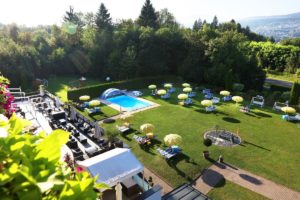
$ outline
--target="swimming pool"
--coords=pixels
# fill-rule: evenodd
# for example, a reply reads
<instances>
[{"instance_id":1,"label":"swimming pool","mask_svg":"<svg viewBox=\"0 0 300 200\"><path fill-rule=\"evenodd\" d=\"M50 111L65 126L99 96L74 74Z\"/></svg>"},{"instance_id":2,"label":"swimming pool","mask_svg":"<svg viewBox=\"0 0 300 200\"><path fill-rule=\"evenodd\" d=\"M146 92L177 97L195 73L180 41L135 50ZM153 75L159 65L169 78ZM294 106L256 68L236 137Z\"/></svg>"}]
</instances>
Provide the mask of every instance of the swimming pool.
<instances>
[{"instance_id":1,"label":"swimming pool","mask_svg":"<svg viewBox=\"0 0 300 200\"><path fill-rule=\"evenodd\" d=\"M129 111L135 110L147 107L152 105L152 104L138 99L130 96L125 95L122 95L113 97L105 99L110 102L118 105L122 107L122 109Z\"/></svg>"}]
</instances>

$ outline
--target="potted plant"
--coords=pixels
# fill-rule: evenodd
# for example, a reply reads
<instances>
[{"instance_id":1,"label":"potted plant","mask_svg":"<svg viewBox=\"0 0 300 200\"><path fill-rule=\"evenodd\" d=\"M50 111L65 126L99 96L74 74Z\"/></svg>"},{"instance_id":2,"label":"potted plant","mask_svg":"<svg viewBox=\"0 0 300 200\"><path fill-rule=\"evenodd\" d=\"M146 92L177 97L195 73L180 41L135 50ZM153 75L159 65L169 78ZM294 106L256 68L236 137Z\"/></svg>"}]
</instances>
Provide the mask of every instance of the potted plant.
<instances>
[{"instance_id":1,"label":"potted plant","mask_svg":"<svg viewBox=\"0 0 300 200\"><path fill-rule=\"evenodd\" d=\"M209 154L208 147L212 145L212 140L208 138L205 138L203 142L203 143L207 148L207 149L203 151L203 155L205 159L208 159L209 158Z\"/></svg>"}]
</instances>

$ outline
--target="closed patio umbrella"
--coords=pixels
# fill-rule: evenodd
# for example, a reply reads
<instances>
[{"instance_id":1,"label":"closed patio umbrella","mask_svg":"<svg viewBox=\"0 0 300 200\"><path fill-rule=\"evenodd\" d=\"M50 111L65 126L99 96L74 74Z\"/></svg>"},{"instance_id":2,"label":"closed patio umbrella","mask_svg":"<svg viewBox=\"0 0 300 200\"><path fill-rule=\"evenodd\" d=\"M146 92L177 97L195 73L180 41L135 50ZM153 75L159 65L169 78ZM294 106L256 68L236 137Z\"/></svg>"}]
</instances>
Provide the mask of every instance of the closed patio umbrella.
<instances>
[{"instance_id":1,"label":"closed patio umbrella","mask_svg":"<svg viewBox=\"0 0 300 200\"><path fill-rule=\"evenodd\" d=\"M79 99L79 100L83 101L87 101L90 100L90 96L86 95L82 95L84 96L80 96Z\"/></svg>"},{"instance_id":2,"label":"closed patio umbrella","mask_svg":"<svg viewBox=\"0 0 300 200\"><path fill-rule=\"evenodd\" d=\"M152 95L155 95L155 91L153 90L156 90L157 86L153 84L152 84L148 86L149 90L150 88L151 90Z\"/></svg>"},{"instance_id":3,"label":"closed patio umbrella","mask_svg":"<svg viewBox=\"0 0 300 200\"><path fill-rule=\"evenodd\" d=\"M160 89L162 90L158 90L157 93L157 94L161 96L162 95L164 95L168 92L166 90Z\"/></svg>"},{"instance_id":4,"label":"closed patio umbrella","mask_svg":"<svg viewBox=\"0 0 300 200\"><path fill-rule=\"evenodd\" d=\"M57 97L55 97L55 105L58 109L59 108L61 104L59 98Z\"/></svg>"},{"instance_id":5,"label":"closed patio umbrella","mask_svg":"<svg viewBox=\"0 0 300 200\"><path fill-rule=\"evenodd\" d=\"M186 83L183 83L182 86L185 87L190 87L190 84Z\"/></svg>"},{"instance_id":6,"label":"closed patio umbrella","mask_svg":"<svg viewBox=\"0 0 300 200\"><path fill-rule=\"evenodd\" d=\"M95 136L94 134L95 138L100 139L101 138L103 133L104 133L104 131L99 125L96 121L94 125L95 131Z\"/></svg>"},{"instance_id":7,"label":"closed patio umbrella","mask_svg":"<svg viewBox=\"0 0 300 200\"><path fill-rule=\"evenodd\" d=\"M186 94L179 94L178 97L179 100L184 100L188 98L188 95Z\"/></svg>"},{"instance_id":8,"label":"closed patio umbrella","mask_svg":"<svg viewBox=\"0 0 300 200\"><path fill-rule=\"evenodd\" d=\"M146 134L146 135L149 139L153 139L154 137L154 133L150 133L152 132Z\"/></svg>"},{"instance_id":9,"label":"closed patio umbrella","mask_svg":"<svg viewBox=\"0 0 300 200\"><path fill-rule=\"evenodd\" d=\"M153 84L151 85L149 85L148 88L152 90L157 88L157 86Z\"/></svg>"},{"instance_id":10,"label":"closed patio umbrella","mask_svg":"<svg viewBox=\"0 0 300 200\"><path fill-rule=\"evenodd\" d=\"M168 89L172 88L173 87L172 84L168 83L164 84L164 87Z\"/></svg>"},{"instance_id":11,"label":"closed patio umbrella","mask_svg":"<svg viewBox=\"0 0 300 200\"><path fill-rule=\"evenodd\" d=\"M202 105L206 107L208 107L212 105L214 103L210 100L203 100L202 102L201 100L201 105Z\"/></svg>"},{"instance_id":12,"label":"closed patio umbrella","mask_svg":"<svg viewBox=\"0 0 300 200\"><path fill-rule=\"evenodd\" d=\"M140 126L140 131L146 134L149 133L153 133L155 127L153 127L155 126L149 123L147 123Z\"/></svg>"},{"instance_id":13,"label":"closed patio umbrella","mask_svg":"<svg viewBox=\"0 0 300 200\"><path fill-rule=\"evenodd\" d=\"M165 136L164 139L165 144L170 147L174 145L179 145L182 141L182 137L180 135L176 134L169 134Z\"/></svg>"},{"instance_id":14,"label":"closed patio umbrella","mask_svg":"<svg viewBox=\"0 0 300 200\"><path fill-rule=\"evenodd\" d=\"M292 114L296 113L296 110L294 108L287 106L283 107L282 106L281 110L286 113L288 114Z\"/></svg>"},{"instance_id":15,"label":"closed patio umbrella","mask_svg":"<svg viewBox=\"0 0 300 200\"><path fill-rule=\"evenodd\" d=\"M77 119L77 117L75 109L72 107L71 106L71 110L69 111L71 111L70 115L70 119L74 121L78 120Z\"/></svg>"},{"instance_id":16,"label":"closed patio umbrella","mask_svg":"<svg viewBox=\"0 0 300 200\"><path fill-rule=\"evenodd\" d=\"M237 103L239 103L243 102L243 97L239 96L233 96L232 99L234 101Z\"/></svg>"},{"instance_id":17,"label":"closed patio umbrella","mask_svg":"<svg viewBox=\"0 0 300 200\"><path fill-rule=\"evenodd\" d=\"M225 96L229 96L230 94L230 92L225 90L221 91L220 90L220 95Z\"/></svg>"},{"instance_id":18,"label":"closed patio umbrella","mask_svg":"<svg viewBox=\"0 0 300 200\"><path fill-rule=\"evenodd\" d=\"M98 100L93 100L89 102L89 106L93 107L98 106L100 105L100 101Z\"/></svg>"},{"instance_id":19,"label":"closed patio umbrella","mask_svg":"<svg viewBox=\"0 0 300 200\"><path fill-rule=\"evenodd\" d=\"M187 87L183 89L183 93L184 92L188 93L192 91L192 88L188 87Z\"/></svg>"}]
</instances>

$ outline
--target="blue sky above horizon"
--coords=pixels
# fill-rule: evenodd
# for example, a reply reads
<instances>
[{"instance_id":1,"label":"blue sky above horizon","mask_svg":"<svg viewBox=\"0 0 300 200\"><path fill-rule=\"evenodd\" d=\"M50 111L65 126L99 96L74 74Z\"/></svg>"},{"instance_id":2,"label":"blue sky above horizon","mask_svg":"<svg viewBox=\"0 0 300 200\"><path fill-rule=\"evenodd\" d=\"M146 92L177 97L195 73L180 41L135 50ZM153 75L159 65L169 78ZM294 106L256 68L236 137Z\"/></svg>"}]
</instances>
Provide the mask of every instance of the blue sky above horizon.
<instances>
[{"instance_id":1,"label":"blue sky above horizon","mask_svg":"<svg viewBox=\"0 0 300 200\"><path fill-rule=\"evenodd\" d=\"M5 24L12 23L16 23L20 25L32 26L50 24L61 24L63 15L71 4L76 12L96 12L101 2L105 4L114 20L119 19L126 19L130 18L135 19L139 16L141 8L144 3L144 0L46 0L6 0L8 1L3 1L0 7L0 22ZM288 14L298 12L300 12L300 0L212 0L152 0L152 3L156 10L156 11L167 7L171 13L173 13L179 23L185 26L191 26L195 20L199 18L211 21L214 15L218 15L219 21L228 21L231 19L240 19L257 16L264 16Z\"/></svg>"}]
</instances>

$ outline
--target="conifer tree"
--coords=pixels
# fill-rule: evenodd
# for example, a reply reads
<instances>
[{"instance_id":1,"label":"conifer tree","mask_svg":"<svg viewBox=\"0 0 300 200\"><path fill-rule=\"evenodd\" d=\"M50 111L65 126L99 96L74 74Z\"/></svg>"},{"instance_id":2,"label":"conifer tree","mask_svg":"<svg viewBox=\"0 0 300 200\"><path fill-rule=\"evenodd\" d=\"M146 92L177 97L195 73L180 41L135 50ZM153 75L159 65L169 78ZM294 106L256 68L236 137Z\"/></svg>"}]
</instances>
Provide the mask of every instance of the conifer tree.
<instances>
[{"instance_id":1,"label":"conifer tree","mask_svg":"<svg viewBox=\"0 0 300 200\"><path fill-rule=\"evenodd\" d=\"M193 31L197 31L201 29L203 24L202 25L202 21L199 17L199 19L195 21L193 27Z\"/></svg>"},{"instance_id":2,"label":"conifer tree","mask_svg":"<svg viewBox=\"0 0 300 200\"><path fill-rule=\"evenodd\" d=\"M146 0L146 1L142 8L140 15L138 19L138 23L140 26L156 28L158 27L157 16L155 12L155 10L153 6L152 5L150 0Z\"/></svg>"},{"instance_id":3,"label":"conifer tree","mask_svg":"<svg viewBox=\"0 0 300 200\"><path fill-rule=\"evenodd\" d=\"M110 14L103 3L102 2L99 8L97 14L96 12L96 17L95 22L98 28L99 29L101 30L106 29L110 29L112 26L112 20L110 16Z\"/></svg>"},{"instance_id":4,"label":"conifer tree","mask_svg":"<svg viewBox=\"0 0 300 200\"><path fill-rule=\"evenodd\" d=\"M217 28L218 24L218 20L217 16L214 16L213 20L211 24L212 29L213 28Z\"/></svg>"}]
</instances>

